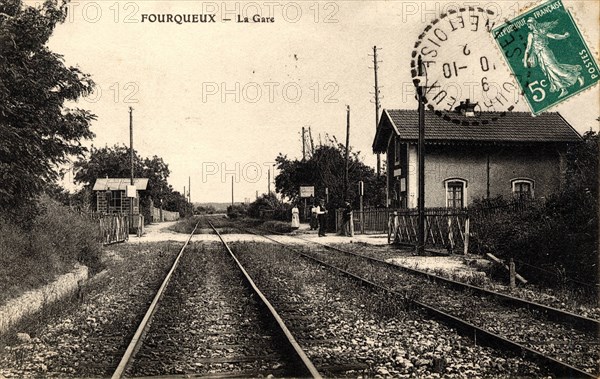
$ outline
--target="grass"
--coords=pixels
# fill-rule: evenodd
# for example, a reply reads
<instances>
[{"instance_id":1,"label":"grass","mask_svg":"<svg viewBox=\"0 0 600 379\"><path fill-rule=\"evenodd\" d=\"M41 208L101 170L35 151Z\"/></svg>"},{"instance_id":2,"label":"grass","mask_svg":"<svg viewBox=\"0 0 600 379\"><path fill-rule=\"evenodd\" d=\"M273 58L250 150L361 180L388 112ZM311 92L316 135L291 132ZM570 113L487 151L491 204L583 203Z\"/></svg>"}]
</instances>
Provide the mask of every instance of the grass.
<instances>
[{"instance_id":1,"label":"grass","mask_svg":"<svg viewBox=\"0 0 600 379\"><path fill-rule=\"evenodd\" d=\"M289 233L295 230L291 227L291 223L289 222L277 221L266 221L260 226L263 228L267 230L282 233Z\"/></svg>"},{"instance_id":2,"label":"grass","mask_svg":"<svg viewBox=\"0 0 600 379\"><path fill-rule=\"evenodd\" d=\"M0 304L4 303L9 299L14 298L29 290L42 286L52 281L58 276L71 271L77 263L88 266L90 276L102 270L103 266L100 260L101 245L99 241L98 227L94 221L71 211L69 208L62 206L48 198L40 199L40 213L31 222L30 230L26 230L5 219L0 218L0 292Z\"/></svg>"}]
</instances>

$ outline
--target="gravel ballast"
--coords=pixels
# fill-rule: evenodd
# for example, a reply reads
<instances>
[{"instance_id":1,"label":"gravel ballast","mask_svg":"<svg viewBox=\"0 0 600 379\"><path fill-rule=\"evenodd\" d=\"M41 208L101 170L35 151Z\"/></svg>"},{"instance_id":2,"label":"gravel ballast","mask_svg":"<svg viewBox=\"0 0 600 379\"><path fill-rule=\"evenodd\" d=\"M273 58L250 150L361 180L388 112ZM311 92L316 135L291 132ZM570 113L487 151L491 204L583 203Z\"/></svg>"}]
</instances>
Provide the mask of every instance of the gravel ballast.
<instances>
[{"instance_id":1,"label":"gravel ballast","mask_svg":"<svg viewBox=\"0 0 600 379\"><path fill-rule=\"evenodd\" d=\"M346 278L312 264L281 247L270 244L236 243L232 248L285 320L290 320L288 325L317 367L326 377L335 376L358 377L368 376L423 377L527 376L538 377L544 373L535 364L498 351L475 345L446 326L425 318L422 314L408 309L409 305L390 301L388 296L370 291Z\"/></svg>"},{"instance_id":2,"label":"gravel ballast","mask_svg":"<svg viewBox=\"0 0 600 379\"><path fill-rule=\"evenodd\" d=\"M35 328L19 330L19 339L12 335L3 336L3 343L0 347L0 375L9 378L110 376L117 365L119 360L170 264L181 247L181 244L159 243L148 245L114 245L104 252L108 272L81 290L79 298L64 303L48 318L48 322Z\"/></svg>"}]
</instances>

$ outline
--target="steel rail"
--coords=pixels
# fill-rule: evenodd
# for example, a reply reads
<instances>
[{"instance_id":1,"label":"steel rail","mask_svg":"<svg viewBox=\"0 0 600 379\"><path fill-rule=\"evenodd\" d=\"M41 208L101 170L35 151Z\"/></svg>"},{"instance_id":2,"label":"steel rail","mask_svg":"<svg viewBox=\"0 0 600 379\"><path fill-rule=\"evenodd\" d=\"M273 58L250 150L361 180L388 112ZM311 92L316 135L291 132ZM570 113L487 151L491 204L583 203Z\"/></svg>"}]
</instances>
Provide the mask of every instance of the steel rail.
<instances>
[{"instance_id":1,"label":"steel rail","mask_svg":"<svg viewBox=\"0 0 600 379\"><path fill-rule=\"evenodd\" d=\"M266 307L293 350L296 354L299 362L305 371L304 375L308 374L313 378L323 378L296 340L288 328L283 320L279 315L276 310L254 282L246 270L217 230L210 221L206 220L217 235L232 258L235 262L254 292Z\"/></svg>"},{"instance_id":2,"label":"steel rail","mask_svg":"<svg viewBox=\"0 0 600 379\"><path fill-rule=\"evenodd\" d=\"M427 304L412 299L411 302L424 310L433 317L451 326L455 327L466 336L481 344L482 342L489 346L507 349L524 356L528 356L533 360L538 362L559 377L580 378L587 378L594 379L598 377L593 375L571 365L564 363L528 347L470 323ZM402 294L361 277L309 255L271 237L256 232L249 229L243 229L252 234L254 234L275 242L300 255L325 267L339 272L370 287L383 291L394 296L402 297Z\"/></svg>"},{"instance_id":3,"label":"steel rail","mask_svg":"<svg viewBox=\"0 0 600 379\"><path fill-rule=\"evenodd\" d=\"M600 321L573 313L510 295L497 292L480 287L443 277L421 270L391 263L380 259L349 251L320 242L308 240L297 236L289 236L303 241L318 244L325 248L361 258L413 274L428 278L431 281L447 284L455 288L462 290L470 290L479 294L495 298L505 303L542 312L552 321L565 322L569 323L577 327L581 330L593 333L600 329ZM276 234L285 235L281 233L272 232Z\"/></svg>"},{"instance_id":4,"label":"steel rail","mask_svg":"<svg viewBox=\"0 0 600 379\"><path fill-rule=\"evenodd\" d=\"M158 303L164 293L167 286L174 272L178 265L179 261L182 256L185 249L189 243L196 230L198 224L197 222L192 232L184 244L157 292L146 313L139 325L133 337L112 376L112 379L117 379L122 377L138 350L153 316L157 308Z\"/></svg>"}]
</instances>

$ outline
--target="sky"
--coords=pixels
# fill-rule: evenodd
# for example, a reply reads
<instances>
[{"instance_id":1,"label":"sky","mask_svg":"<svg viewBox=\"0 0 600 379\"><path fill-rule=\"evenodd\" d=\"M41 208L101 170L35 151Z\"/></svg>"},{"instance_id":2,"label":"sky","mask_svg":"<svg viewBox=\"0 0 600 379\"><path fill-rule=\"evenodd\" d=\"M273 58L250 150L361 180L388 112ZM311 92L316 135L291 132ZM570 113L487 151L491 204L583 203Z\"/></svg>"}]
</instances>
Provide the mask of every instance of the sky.
<instances>
[{"instance_id":1,"label":"sky","mask_svg":"<svg viewBox=\"0 0 600 379\"><path fill-rule=\"evenodd\" d=\"M77 66L91 75L97 86L94 94L71 105L90 110L99 118L90 126L96 137L84 144L99 147L129 143L129 107L133 107L134 147L141 156L161 156L172 171L168 182L181 193L191 179L191 200L195 202L231 202L231 181L234 177L234 201L253 200L256 193L266 193L268 186L268 174L279 152L295 159L302 156L301 128L310 126L316 145L330 135L344 142L346 130L346 105L350 106L350 143L373 168L376 160L370 149L375 132L373 45L378 47L378 75L382 109L416 109L410 66L413 46L427 25L442 14L463 4L492 10L497 23L518 16L529 2L351 1L266 1L262 2L140 1L71 1L67 22L58 26L49 42L49 48L63 56L67 65ZM459 42L465 42L473 52L469 59L485 55L496 71L485 79L499 83L512 80L491 35L480 34L458 36L440 48L440 62L461 59ZM596 119L600 114L599 90L596 86L549 110L558 112L581 133L599 126ZM598 62L599 6L598 1L564 0L565 6L570 9ZM196 23L182 21L193 14L214 14L216 22ZM236 22L238 16L252 18L257 13L269 22ZM525 101L517 96L514 109L528 111ZM168 15L183 22L158 22L160 15ZM468 77L479 81L483 73L471 72Z\"/></svg>"}]
</instances>

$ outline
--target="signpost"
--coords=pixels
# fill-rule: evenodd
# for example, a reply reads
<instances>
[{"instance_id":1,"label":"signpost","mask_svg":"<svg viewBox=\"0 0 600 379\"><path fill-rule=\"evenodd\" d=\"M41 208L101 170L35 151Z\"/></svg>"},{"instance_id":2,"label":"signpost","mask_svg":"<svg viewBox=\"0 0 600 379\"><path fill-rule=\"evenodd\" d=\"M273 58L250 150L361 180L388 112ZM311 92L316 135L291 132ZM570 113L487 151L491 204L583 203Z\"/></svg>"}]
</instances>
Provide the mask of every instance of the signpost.
<instances>
[{"instance_id":1,"label":"signpost","mask_svg":"<svg viewBox=\"0 0 600 379\"><path fill-rule=\"evenodd\" d=\"M300 196L301 198L305 198L314 197L314 186L300 186Z\"/></svg>"}]
</instances>

